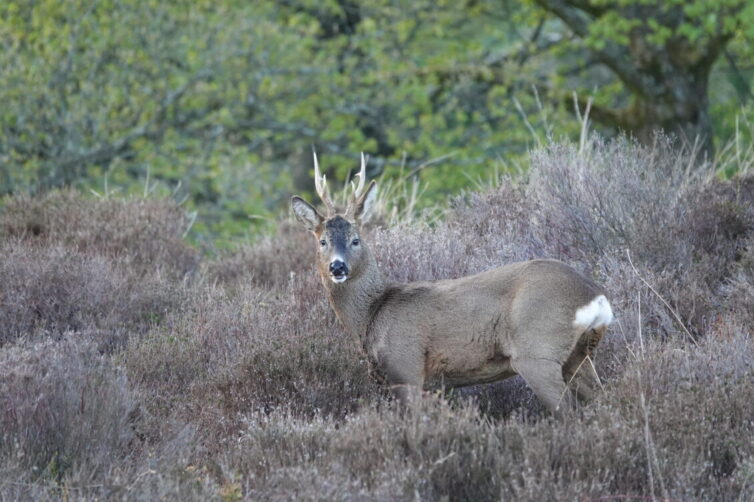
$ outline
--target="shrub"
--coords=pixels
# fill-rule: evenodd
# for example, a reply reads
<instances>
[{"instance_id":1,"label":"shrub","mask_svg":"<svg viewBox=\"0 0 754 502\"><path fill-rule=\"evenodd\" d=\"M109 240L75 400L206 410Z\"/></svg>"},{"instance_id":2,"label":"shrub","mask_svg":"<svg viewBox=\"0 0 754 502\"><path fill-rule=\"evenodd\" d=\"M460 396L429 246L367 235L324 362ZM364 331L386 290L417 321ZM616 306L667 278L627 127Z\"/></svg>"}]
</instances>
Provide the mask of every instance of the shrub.
<instances>
[{"instance_id":1,"label":"shrub","mask_svg":"<svg viewBox=\"0 0 754 502\"><path fill-rule=\"evenodd\" d=\"M736 264L730 277L721 289L725 299L725 312L715 321L720 322L728 318L738 319L743 326L754 326L754 280L754 237L750 237L741 257Z\"/></svg>"},{"instance_id":2,"label":"shrub","mask_svg":"<svg viewBox=\"0 0 754 502\"><path fill-rule=\"evenodd\" d=\"M76 471L86 472L92 477L98 477L125 460L137 441L132 422L136 401L123 372L114 367L107 358L100 355L94 345L70 333L64 340L58 342L46 341L32 345L9 348L0 351L0 367L4 368L0 376L0 422L1 438L0 455L6 473L12 472L20 480L48 479L58 481Z\"/></svg>"},{"instance_id":3,"label":"shrub","mask_svg":"<svg viewBox=\"0 0 754 502\"><path fill-rule=\"evenodd\" d=\"M313 264L315 244L306 233L285 223L276 235L207 262L193 281L180 281L166 243L156 245L167 255L151 266L137 249L112 250L94 236L105 220L89 221L83 241L57 223L54 237L6 231L22 225L3 215L0 321L6 329L0 351L0 398L3 411L0 479L22 480L2 487L5 498L179 499L350 500L591 500L609 498L733 501L749 493L754 465L754 446L748 439L754 397L751 326L754 283L753 176L745 173L730 180L685 173L689 155L673 153L663 141L646 148L621 139L611 142L592 141L583 148L557 144L534 155L529 175L456 200L443 220L367 228L366 236L387 276L396 280L430 280L471 274L512 261L540 257L559 257L605 286L617 319L597 349L596 360L606 391L559 422L548 416L520 378L427 397L412 410L398 412L370 376L358 341L346 336L328 304Z\"/></svg>"},{"instance_id":4,"label":"shrub","mask_svg":"<svg viewBox=\"0 0 754 502\"><path fill-rule=\"evenodd\" d=\"M356 343L345 335L322 297L318 280L312 276L290 284L281 294L270 294L259 288L245 286L232 293L211 287L194 298L187 311L172 316L143 339L134 341L124 356L132 380L151 397L149 405L154 416L202 417L203 429L209 435L226 436L241 413L285 407L305 417L318 414L341 416L356 409L361 399L376 395L376 387L369 378L367 365Z\"/></svg>"},{"instance_id":5,"label":"shrub","mask_svg":"<svg viewBox=\"0 0 754 502\"><path fill-rule=\"evenodd\" d=\"M721 289L732 276L754 231L754 175L745 173L729 181L720 181L707 170L689 171L686 167L694 160L691 152L674 152L668 140L659 136L654 146L641 146L623 138L608 143L595 139L581 151L576 145L556 144L534 153L528 180L523 183L507 179L489 192L471 194L466 200L459 201L445 223L430 233L407 232L412 242L398 246L418 251L418 260L405 268L421 271L426 267L445 268L438 273L423 273L424 278L450 277L478 271L507 262L540 257L560 258L606 286L614 302L628 304L622 296L629 292L635 298L633 271L626 260L629 252L640 274L679 312L688 328L697 335L703 333L706 323L720 314ZM663 325L662 332L673 332L678 329L676 321L668 317L667 307L647 290L645 313ZM611 286L611 276L622 277Z\"/></svg>"},{"instance_id":6,"label":"shrub","mask_svg":"<svg viewBox=\"0 0 754 502\"><path fill-rule=\"evenodd\" d=\"M115 264L101 256L88 256L57 245L42 247L22 241L0 243L0 252L3 257L0 266L0 344L8 343L22 336L58 337L69 331L86 332L101 343L104 351L123 345L128 332L144 332L150 324L160 320L170 310L180 304L182 295L181 288L157 276L141 277L131 275L129 270Z\"/></svg>"},{"instance_id":7,"label":"shrub","mask_svg":"<svg viewBox=\"0 0 754 502\"><path fill-rule=\"evenodd\" d=\"M504 499L527 500L593 499L609 495L641 498L654 496L682 500L732 500L744 492L754 455L751 443L743 440L751 424L748 410L754 391L752 382L751 338L738 332L723 347L711 339L692 352L673 349L674 344L652 342L636 356L630 369L614 381L596 403L561 422L547 419L531 423L525 420L489 421L471 407L450 408L443 400L427 399L414 411L405 415L387 407L368 407L342 421L322 417L302 418L283 410L248 414L241 438L222 453L223 479L234 480L242 494L253 499L278 500L293 496L305 500L378 500L386 498L397 500L495 500Z\"/></svg>"},{"instance_id":8,"label":"shrub","mask_svg":"<svg viewBox=\"0 0 754 502\"><path fill-rule=\"evenodd\" d=\"M141 273L160 273L171 276L182 277L196 268L198 262L197 253L184 242L183 237L189 226L189 219L181 207L167 200L105 198L101 199L86 198L74 190L59 190L35 197L20 195L7 199L0 215L0 234L5 239L20 239L26 242L48 246L62 245L88 255L99 255L123 261L126 268Z\"/></svg>"},{"instance_id":9,"label":"shrub","mask_svg":"<svg viewBox=\"0 0 754 502\"><path fill-rule=\"evenodd\" d=\"M312 236L298 225L290 221L282 221L278 227L276 234L263 237L253 244L241 246L233 252L227 252L207 265L206 272L208 280L226 285L238 287L244 284L255 285L266 288L285 288L293 274L310 274L313 266L316 250Z\"/></svg>"}]
</instances>

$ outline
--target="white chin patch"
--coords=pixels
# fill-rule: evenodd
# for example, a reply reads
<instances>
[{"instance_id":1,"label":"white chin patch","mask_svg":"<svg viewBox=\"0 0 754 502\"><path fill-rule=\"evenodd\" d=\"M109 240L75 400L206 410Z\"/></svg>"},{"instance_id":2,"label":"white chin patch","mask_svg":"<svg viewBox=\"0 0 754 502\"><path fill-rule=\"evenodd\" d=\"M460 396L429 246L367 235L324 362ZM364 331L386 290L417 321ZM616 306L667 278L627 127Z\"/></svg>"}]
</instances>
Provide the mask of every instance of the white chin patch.
<instances>
[{"instance_id":1,"label":"white chin patch","mask_svg":"<svg viewBox=\"0 0 754 502\"><path fill-rule=\"evenodd\" d=\"M330 275L331 279L334 283L342 283L346 281L348 277L347 275L338 276L338 277Z\"/></svg>"}]
</instances>

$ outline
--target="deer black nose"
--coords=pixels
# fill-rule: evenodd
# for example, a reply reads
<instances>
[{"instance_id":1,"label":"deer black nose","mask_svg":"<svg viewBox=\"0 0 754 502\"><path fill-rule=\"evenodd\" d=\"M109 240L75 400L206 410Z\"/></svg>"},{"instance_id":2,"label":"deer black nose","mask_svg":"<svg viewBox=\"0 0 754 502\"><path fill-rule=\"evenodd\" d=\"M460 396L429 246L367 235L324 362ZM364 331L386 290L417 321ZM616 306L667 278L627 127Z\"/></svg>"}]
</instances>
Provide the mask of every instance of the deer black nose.
<instances>
[{"instance_id":1,"label":"deer black nose","mask_svg":"<svg viewBox=\"0 0 754 502\"><path fill-rule=\"evenodd\" d=\"M329 268L330 272L332 275L337 277L347 275L348 273L348 269L346 265L343 261L339 260L334 260L330 263Z\"/></svg>"}]
</instances>

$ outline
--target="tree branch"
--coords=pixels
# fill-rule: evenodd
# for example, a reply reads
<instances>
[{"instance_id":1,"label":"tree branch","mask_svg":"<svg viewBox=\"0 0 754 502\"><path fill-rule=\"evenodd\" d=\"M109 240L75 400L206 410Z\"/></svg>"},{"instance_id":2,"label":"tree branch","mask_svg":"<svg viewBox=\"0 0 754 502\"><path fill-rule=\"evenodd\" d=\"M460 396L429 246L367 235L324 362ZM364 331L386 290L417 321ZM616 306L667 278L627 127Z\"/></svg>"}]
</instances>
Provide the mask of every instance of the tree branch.
<instances>
[{"instance_id":1,"label":"tree branch","mask_svg":"<svg viewBox=\"0 0 754 502\"><path fill-rule=\"evenodd\" d=\"M742 74L735 60L729 51L725 47L722 52L734 73L742 90L738 92L741 96L742 105L746 104L747 101L753 97L751 87L749 82Z\"/></svg>"},{"instance_id":2,"label":"tree branch","mask_svg":"<svg viewBox=\"0 0 754 502\"><path fill-rule=\"evenodd\" d=\"M140 139L157 140L162 137L168 128L185 126L189 122L203 118L217 109L217 104L211 104L204 109L192 115L181 117L173 121L167 120L169 110L176 106L189 89L201 81L211 78L212 72L210 68L206 67L199 70L183 85L166 93L152 119L141 125L133 127L130 131L114 141L105 142L96 147L81 153L61 159L55 158L47 162L47 174L38 185L43 186L53 186L70 182L79 177L82 170L88 166L96 164L108 163L118 156L128 151L134 141ZM57 175L62 172L62 176Z\"/></svg>"},{"instance_id":3,"label":"tree branch","mask_svg":"<svg viewBox=\"0 0 754 502\"><path fill-rule=\"evenodd\" d=\"M587 13L596 18L600 17L610 10L615 8L614 4L609 4L605 3L601 5L594 5L591 0L569 0L569 3L574 7L582 11Z\"/></svg>"},{"instance_id":4,"label":"tree branch","mask_svg":"<svg viewBox=\"0 0 754 502\"><path fill-rule=\"evenodd\" d=\"M589 107L589 117L595 121L607 126L625 130L629 129L624 116L623 110L614 110L598 105L593 102L589 103L589 100L585 99L577 94L575 98L578 108L583 110ZM572 104L574 99L573 95L567 97L566 93L562 93L561 100L568 105Z\"/></svg>"},{"instance_id":5,"label":"tree branch","mask_svg":"<svg viewBox=\"0 0 754 502\"><path fill-rule=\"evenodd\" d=\"M606 40L604 49L590 49L598 59L611 69L633 92L643 96L651 96L657 93L655 86L637 70L626 55L628 51L612 42ZM567 2L563 0L535 0L538 5L559 18L578 36L583 39L587 37L589 33L588 21L584 12L574 4L580 4L584 2Z\"/></svg>"}]
</instances>

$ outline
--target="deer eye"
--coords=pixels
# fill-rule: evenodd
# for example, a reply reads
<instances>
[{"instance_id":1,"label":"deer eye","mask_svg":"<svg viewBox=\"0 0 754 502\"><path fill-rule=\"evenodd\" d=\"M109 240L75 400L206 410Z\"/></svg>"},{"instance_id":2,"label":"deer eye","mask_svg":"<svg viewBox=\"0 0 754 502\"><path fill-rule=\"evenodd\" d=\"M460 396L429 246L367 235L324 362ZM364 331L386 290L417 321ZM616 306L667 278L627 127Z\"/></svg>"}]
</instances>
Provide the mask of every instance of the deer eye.
<instances>
[{"instance_id":1,"label":"deer eye","mask_svg":"<svg viewBox=\"0 0 754 502\"><path fill-rule=\"evenodd\" d=\"M320 245L323 247L327 245L327 244L326 240L322 239L321 241L320 239Z\"/></svg>"},{"instance_id":2,"label":"deer eye","mask_svg":"<svg viewBox=\"0 0 754 502\"><path fill-rule=\"evenodd\" d=\"M356 238L357 239L353 239L352 244L352 246L359 246L360 242L360 239Z\"/></svg>"}]
</instances>

